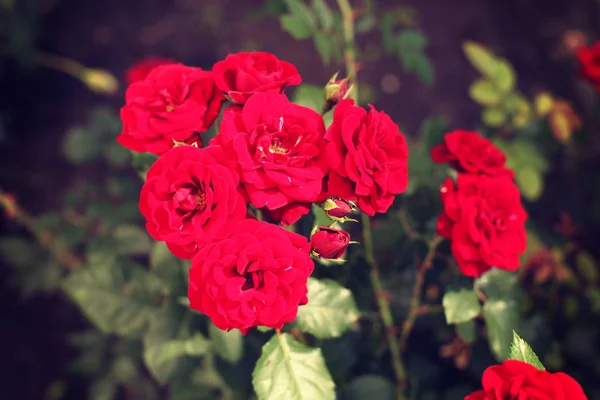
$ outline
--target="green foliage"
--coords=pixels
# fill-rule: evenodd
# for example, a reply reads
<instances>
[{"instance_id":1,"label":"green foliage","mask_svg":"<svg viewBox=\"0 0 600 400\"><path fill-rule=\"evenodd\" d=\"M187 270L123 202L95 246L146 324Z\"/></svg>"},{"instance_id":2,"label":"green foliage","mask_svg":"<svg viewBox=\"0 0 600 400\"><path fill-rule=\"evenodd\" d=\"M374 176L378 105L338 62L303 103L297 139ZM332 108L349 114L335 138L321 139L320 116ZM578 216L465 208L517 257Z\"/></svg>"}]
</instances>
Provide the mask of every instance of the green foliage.
<instances>
[{"instance_id":1,"label":"green foliage","mask_svg":"<svg viewBox=\"0 0 600 400\"><path fill-rule=\"evenodd\" d=\"M481 312L481 306L477 295L474 290L463 289L456 291L447 291L443 298L443 304L446 320L448 324L458 324L467 322L477 317Z\"/></svg>"},{"instance_id":2,"label":"green foliage","mask_svg":"<svg viewBox=\"0 0 600 400\"><path fill-rule=\"evenodd\" d=\"M64 283L65 289L82 310L85 315L103 332L137 336L142 335L148 328L153 315L158 310L160 298L165 294L161 283L158 278L141 267L125 260L113 265L97 264L84 267L70 274Z\"/></svg>"},{"instance_id":3,"label":"green foliage","mask_svg":"<svg viewBox=\"0 0 600 400\"><path fill-rule=\"evenodd\" d=\"M258 400L278 399L311 400L315 399L330 400L335 400L335 386L327 368L320 349L308 347L298 342L289 334L276 334L263 347L262 354L255 367L252 381Z\"/></svg>"},{"instance_id":4,"label":"green foliage","mask_svg":"<svg viewBox=\"0 0 600 400\"><path fill-rule=\"evenodd\" d=\"M134 225L127 225L123 224L116 227L112 233L117 244L117 250L119 254L126 255L135 255L148 254L151 247L151 242L148 233L141 227Z\"/></svg>"},{"instance_id":5,"label":"green foliage","mask_svg":"<svg viewBox=\"0 0 600 400\"><path fill-rule=\"evenodd\" d=\"M320 114L325 104L325 95L324 88L319 86L308 84L301 84L296 90L291 100L296 104L310 108ZM326 127L329 127L333 119L333 112L329 112L323 116L324 122Z\"/></svg>"},{"instance_id":6,"label":"green foliage","mask_svg":"<svg viewBox=\"0 0 600 400\"><path fill-rule=\"evenodd\" d=\"M209 326L210 337L214 351L224 360L232 364L237 363L241 358L243 356L244 348L243 336L239 330L232 330L227 332L218 328L212 323Z\"/></svg>"},{"instance_id":7,"label":"green foliage","mask_svg":"<svg viewBox=\"0 0 600 400\"><path fill-rule=\"evenodd\" d=\"M318 280L314 278L309 278L308 283L308 297L309 301L306 305L299 307L297 317L295 323L302 331L309 333L321 339L326 339L340 336L355 324L359 316L353 296L351 291L345 288L338 283L332 280Z\"/></svg>"},{"instance_id":8,"label":"green foliage","mask_svg":"<svg viewBox=\"0 0 600 400\"><path fill-rule=\"evenodd\" d=\"M155 155L150 153L132 153L133 158L132 160L132 164L137 171L141 178L145 181L147 172L150 167L159 157Z\"/></svg>"},{"instance_id":9,"label":"green foliage","mask_svg":"<svg viewBox=\"0 0 600 400\"><path fill-rule=\"evenodd\" d=\"M477 335L476 324L475 319L473 319L463 323L459 323L455 325L457 335L465 342L470 344L473 343L477 339Z\"/></svg>"},{"instance_id":10,"label":"green foliage","mask_svg":"<svg viewBox=\"0 0 600 400\"><path fill-rule=\"evenodd\" d=\"M387 379L381 376L375 375L363 375L350 382L346 388L345 393L345 398L349 400L363 400L367 399L388 400L393 400L395 397L395 392L394 385Z\"/></svg>"},{"instance_id":11,"label":"green foliage","mask_svg":"<svg viewBox=\"0 0 600 400\"><path fill-rule=\"evenodd\" d=\"M174 256L169 250L164 242L155 242L150 253L150 267L155 276L161 280L167 291L171 296L182 295L187 295L189 262L184 261Z\"/></svg>"},{"instance_id":12,"label":"green foliage","mask_svg":"<svg viewBox=\"0 0 600 400\"><path fill-rule=\"evenodd\" d=\"M408 72L412 72L416 73L420 80L424 83L428 85L432 84L434 79L434 72L430 61L425 54L424 50L427 44L427 40L423 33L414 29L405 29L399 33L396 38L397 54L400 61L404 69Z\"/></svg>"},{"instance_id":13,"label":"green foliage","mask_svg":"<svg viewBox=\"0 0 600 400\"><path fill-rule=\"evenodd\" d=\"M542 364L537 356L533 351L527 342L524 341L517 333L513 331L513 339L510 350L509 359L514 360L522 361L534 366L541 370L546 370Z\"/></svg>"},{"instance_id":14,"label":"green foliage","mask_svg":"<svg viewBox=\"0 0 600 400\"><path fill-rule=\"evenodd\" d=\"M590 253L584 251L577 254L576 261L576 265L577 269L583 278L588 282L593 283L598 280L598 266L594 258Z\"/></svg>"}]
</instances>

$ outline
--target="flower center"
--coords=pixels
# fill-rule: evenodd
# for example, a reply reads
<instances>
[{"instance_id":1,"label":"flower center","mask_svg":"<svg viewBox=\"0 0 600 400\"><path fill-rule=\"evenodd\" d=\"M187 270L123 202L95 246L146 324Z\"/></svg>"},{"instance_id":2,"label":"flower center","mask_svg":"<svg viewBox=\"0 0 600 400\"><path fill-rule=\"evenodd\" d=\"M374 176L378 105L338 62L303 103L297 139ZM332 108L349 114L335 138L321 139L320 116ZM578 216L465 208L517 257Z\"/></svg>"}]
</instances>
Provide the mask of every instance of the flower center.
<instances>
[{"instance_id":1,"label":"flower center","mask_svg":"<svg viewBox=\"0 0 600 400\"><path fill-rule=\"evenodd\" d=\"M243 276L246 280L242 287L243 291L251 289L259 289L263 282L263 275L262 271L255 271L253 272L245 272Z\"/></svg>"},{"instance_id":2,"label":"flower center","mask_svg":"<svg viewBox=\"0 0 600 400\"><path fill-rule=\"evenodd\" d=\"M166 107L166 111L169 112L173 112L175 108L172 104L167 104Z\"/></svg>"},{"instance_id":3,"label":"flower center","mask_svg":"<svg viewBox=\"0 0 600 400\"><path fill-rule=\"evenodd\" d=\"M193 213L197 211L201 211L206 208L206 194L202 192L195 188L182 187L184 188L180 188L174 193L173 198L175 205L179 210L185 214Z\"/></svg>"},{"instance_id":4,"label":"flower center","mask_svg":"<svg viewBox=\"0 0 600 400\"><path fill-rule=\"evenodd\" d=\"M269 147L269 152L275 154L285 154L287 153L287 149L286 149L281 145L271 144Z\"/></svg>"}]
</instances>

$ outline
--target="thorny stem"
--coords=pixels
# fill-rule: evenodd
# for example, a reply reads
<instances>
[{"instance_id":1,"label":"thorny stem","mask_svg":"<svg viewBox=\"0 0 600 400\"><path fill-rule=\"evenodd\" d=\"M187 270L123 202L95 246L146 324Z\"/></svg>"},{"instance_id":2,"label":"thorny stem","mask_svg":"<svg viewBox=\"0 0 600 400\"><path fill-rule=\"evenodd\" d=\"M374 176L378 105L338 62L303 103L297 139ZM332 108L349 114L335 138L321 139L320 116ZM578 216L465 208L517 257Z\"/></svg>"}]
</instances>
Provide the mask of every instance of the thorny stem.
<instances>
[{"instance_id":1,"label":"thorny stem","mask_svg":"<svg viewBox=\"0 0 600 400\"><path fill-rule=\"evenodd\" d=\"M11 195L0 190L0 207L8 217L13 219L24 227L32 234L33 234L41 246L50 252L55 259L63 264L69 271L73 271L79 268L83 265L83 261L77 256L67 249L61 249L56 245L51 232L37 228L35 219L31 216L19 206Z\"/></svg>"},{"instance_id":2,"label":"thorny stem","mask_svg":"<svg viewBox=\"0 0 600 400\"><path fill-rule=\"evenodd\" d=\"M392 356L392 364L397 383L397 399L404 400L404 392L406 388L406 371L403 364L397 339L396 340L395 329L391 312L389 302L384 293L378 266L374 254L371 224L369 216L363 213L362 216L362 228L365 252L365 257L370 267L370 279L384 326L385 330L386 338L390 352Z\"/></svg>"},{"instance_id":3,"label":"thorny stem","mask_svg":"<svg viewBox=\"0 0 600 400\"><path fill-rule=\"evenodd\" d=\"M432 262L434 258L436 250L439 245L443 240L443 237L435 235L429 244L428 251L424 260L420 265L417 265L415 281L411 297L409 312L406 320L403 322L400 335L400 346L403 351L406 347L406 343L417 318L425 313L421 304L421 297L425 279L424 279L426 271L432 266Z\"/></svg>"}]
</instances>

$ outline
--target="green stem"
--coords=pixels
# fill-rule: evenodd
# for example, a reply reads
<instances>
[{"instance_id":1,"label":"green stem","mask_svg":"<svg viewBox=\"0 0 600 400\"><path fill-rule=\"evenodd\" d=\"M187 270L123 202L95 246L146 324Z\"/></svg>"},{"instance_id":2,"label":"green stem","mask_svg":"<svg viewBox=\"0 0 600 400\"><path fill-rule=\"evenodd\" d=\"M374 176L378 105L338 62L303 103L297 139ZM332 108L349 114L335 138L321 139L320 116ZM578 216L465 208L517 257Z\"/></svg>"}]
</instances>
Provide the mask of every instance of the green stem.
<instances>
[{"instance_id":1,"label":"green stem","mask_svg":"<svg viewBox=\"0 0 600 400\"><path fill-rule=\"evenodd\" d=\"M392 358L392 364L397 385L397 399L401 400L405 399L404 392L406 389L406 382L407 378L406 371L403 364L397 339L395 333L395 329L389 303L384 293L384 290L381 282L379 270L374 253L371 224L369 216L363 213L362 216L362 229L365 252L365 257L370 267L370 279L374 292L385 330L386 339Z\"/></svg>"},{"instance_id":2,"label":"green stem","mask_svg":"<svg viewBox=\"0 0 600 400\"><path fill-rule=\"evenodd\" d=\"M443 241L443 237L435 235L429 244L427 254L423 262L417 266L415 280L411 297L409 312L406 320L403 322L400 337L400 345L403 351L406 347L406 343L416 320L419 316L423 314L421 304L421 298L424 282L425 272L431 267L435 252L440 243Z\"/></svg>"},{"instance_id":3,"label":"green stem","mask_svg":"<svg viewBox=\"0 0 600 400\"><path fill-rule=\"evenodd\" d=\"M354 84L354 87L350 96L358 104L359 92L357 77L356 52L356 46L353 15L352 9L348 0L337 0L337 3L340 10L342 22L342 35L344 47L343 51L344 55L347 79L348 77L350 84Z\"/></svg>"}]
</instances>

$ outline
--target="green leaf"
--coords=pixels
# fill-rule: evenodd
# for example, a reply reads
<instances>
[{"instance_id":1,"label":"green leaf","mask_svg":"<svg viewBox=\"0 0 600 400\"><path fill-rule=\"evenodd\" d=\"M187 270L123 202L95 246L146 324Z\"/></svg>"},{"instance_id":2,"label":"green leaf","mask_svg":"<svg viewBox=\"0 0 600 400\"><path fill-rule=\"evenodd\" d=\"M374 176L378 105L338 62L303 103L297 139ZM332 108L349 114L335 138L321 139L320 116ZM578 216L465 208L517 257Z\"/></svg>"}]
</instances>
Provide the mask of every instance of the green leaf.
<instances>
[{"instance_id":1,"label":"green leaf","mask_svg":"<svg viewBox=\"0 0 600 400\"><path fill-rule=\"evenodd\" d=\"M104 154L108 161L111 166L116 168L120 168L125 166L131 162L131 152L116 142L111 142L104 151Z\"/></svg>"},{"instance_id":2,"label":"green leaf","mask_svg":"<svg viewBox=\"0 0 600 400\"><path fill-rule=\"evenodd\" d=\"M50 212L51 213L46 213L42 215L35 221L35 225L37 229L44 230L50 230L55 229L59 227L63 221L63 217L58 213Z\"/></svg>"},{"instance_id":3,"label":"green leaf","mask_svg":"<svg viewBox=\"0 0 600 400\"><path fill-rule=\"evenodd\" d=\"M332 11L328 6L325 0L312 0L312 7L318 18L321 27L325 33L330 33L334 25L333 15Z\"/></svg>"},{"instance_id":4,"label":"green leaf","mask_svg":"<svg viewBox=\"0 0 600 400\"><path fill-rule=\"evenodd\" d=\"M113 235L118 244L117 250L120 254L127 255L147 254L151 248L151 241L149 236L145 229L135 225L124 224L116 227L113 233Z\"/></svg>"},{"instance_id":5,"label":"green leaf","mask_svg":"<svg viewBox=\"0 0 600 400\"><path fill-rule=\"evenodd\" d=\"M298 19L309 27L316 28L316 18L310 8L305 5L303 0L283 0L288 8L291 14L298 18Z\"/></svg>"},{"instance_id":6,"label":"green leaf","mask_svg":"<svg viewBox=\"0 0 600 400\"><path fill-rule=\"evenodd\" d=\"M377 19L375 15L373 14L367 13L367 14L358 20L357 20L355 28L357 33L365 33L370 31L377 26Z\"/></svg>"},{"instance_id":7,"label":"green leaf","mask_svg":"<svg viewBox=\"0 0 600 400\"><path fill-rule=\"evenodd\" d=\"M153 374L160 382L164 383L168 380L163 377L157 372L162 365L180 357L185 356L200 356L206 354L211 343L203 336L198 332L191 337L186 339L176 339L157 343L154 345L146 345L144 349L144 360Z\"/></svg>"},{"instance_id":8,"label":"green leaf","mask_svg":"<svg viewBox=\"0 0 600 400\"><path fill-rule=\"evenodd\" d=\"M521 361L529 364L534 366L540 370L546 370L542 364L537 356L527 342L526 342L513 330L513 338L510 350L509 359Z\"/></svg>"},{"instance_id":9,"label":"green leaf","mask_svg":"<svg viewBox=\"0 0 600 400\"><path fill-rule=\"evenodd\" d=\"M269 327L263 326L258 326L257 329L260 332L265 333L270 332L274 329Z\"/></svg>"},{"instance_id":10,"label":"green leaf","mask_svg":"<svg viewBox=\"0 0 600 400\"><path fill-rule=\"evenodd\" d=\"M207 339L195 330L193 323L195 315L191 312L180 307L176 304L170 304L154 314L150 326L143 338L144 351L143 356L145 362L154 377L163 385L177 376L181 376L193 366L187 356L199 356L204 354L208 351L210 343Z\"/></svg>"},{"instance_id":11,"label":"green leaf","mask_svg":"<svg viewBox=\"0 0 600 400\"><path fill-rule=\"evenodd\" d=\"M477 338L476 323L474 319L463 323L455 324L456 331L459 337L466 343L474 343Z\"/></svg>"},{"instance_id":12,"label":"green leaf","mask_svg":"<svg viewBox=\"0 0 600 400\"><path fill-rule=\"evenodd\" d=\"M515 175L515 180L520 189L523 196L530 201L534 201L538 199L541 195L543 191L544 182L540 173L534 169L526 167L516 170Z\"/></svg>"},{"instance_id":13,"label":"green leaf","mask_svg":"<svg viewBox=\"0 0 600 400\"><path fill-rule=\"evenodd\" d=\"M397 39L397 45L400 47L401 51L416 52L421 52L427 44L427 38L421 31L413 29L406 29L398 34Z\"/></svg>"},{"instance_id":14,"label":"green leaf","mask_svg":"<svg viewBox=\"0 0 600 400\"><path fill-rule=\"evenodd\" d=\"M36 253L39 254L36 247L30 240L16 236L6 236L0 238L0 256L14 266L20 267L27 266L30 262L34 261Z\"/></svg>"},{"instance_id":15,"label":"green leaf","mask_svg":"<svg viewBox=\"0 0 600 400\"><path fill-rule=\"evenodd\" d=\"M335 385L327 368L320 349L308 347L296 341L289 333L275 335L263 346L262 354L257 363L252 375L252 381L258 400L284 399L293 400L332 400L336 399Z\"/></svg>"},{"instance_id":16,"label":"green leaf","mask_svg":"<svg viewBox=\"0 0 600 400\"><path fill-rule=\"evenodd\" d=\"M517 169L520 167L529 167L541 173L545 172L549 168L549 164L536 147L530 142L525 139L516 139L508 143L507 156L511 164L511 168Z\"/></svg>"},{"instance_id":17,"label":"green leaf","mask_svg":"<svg viewBox=\"0 0 600 400\"><path fill-rule=\"evenodd\" d=\"M483 315L486 323L488 340L493 353L496 358L500 362L506 360L509 354L512 337L512 332L518 329L519 319L519 308L517 302L512 300L488 300L483 307Z\"/></svg>"},{"instance_id":18,"label":"green leaf","mask_svg":"<svg viewBox=\"0 0 600 400\"><path fill-rule=\"evenodd\" d=\"M423 53L415 53L412 57L411 66L411 70L415 72L423 84L429 85L433 83L434 79L434 72L433 67L428 57Z\"/></svg>"},{"instance_id":19,"label":"green leaf","mask_svg":"<svg viewBox=\"0 0 600 400\"><path fill-rule=\"evenodd\" d=\"M425 119L422 123L419 129L419 135L422 139L427 151L430 152L433 147L442 143L443 141L443 137L448 130L448 126L446 121L443 117L437 116L433 116Z\"/></svg>"},{"instance_id":20,"label":"green leaf","mask_svg":"<svg viewBox=\"0 0 600 400\"><path fill-rule=\"evenodd\" d=\"M475 280L474 284L476 290L481 290L488 300L495 300L518 299L520 292L518 277L516 273L511 272L495 268L491 269Z\"/></svg>"},{"instance_id":21,"label":"green leaf","mask_svg":"<svg viewBox=\"0 0 600 400\"><path fill-rule=\"evenodd\" d=\"M495 128L499 127L505 124L507 119L507 115L502 109L498 108L485 108L482 112L482 122L486 125L490 127Z\"/></svg>"},{"instance_id":22,"label":"green leaf","mask_svg":"<svg viewBox=\"0 0 600 400\"><path fill-rule=\"evenodd\" d=\"M315 32L313 38L314 44L323 62L326 66L331 63L332 51L331 46L336 43L331 41L330 38L332 37L320 32Z\"/></svg>"},{"instance_id":23,"label":"green leaf","mask_svg":"<svg viewBox=\"0 0 600 400\"><path fill-rule=\"evenodd\" d=\"M498 59L496 65L495 73L490 78L494 84L498 89L504 93L510 92L515 89L516 79L515 72L511 64L507 61L503 59Z\"/></svg>"},{"instance_id":24,"label":"green leaf","mask_svg":"<svg viewBox=\"0 0 600 400\"><path fill-rule=\"evenodd\" d=\"M289 14L287 15L283 15L280 17L280 21L282 29L290 34L294 39L299 40L303 40L308 38L312 36L312 30L296 15Z\"/></svg>"},{"instance_id":25,"label":"green leaf","mask_svg":"<svg viewBox=\"0 0 600 400\"><path fill-rule=\"evenodd\" d=\"M393 400L395 397L395 387L389 380L381 376L375 375L363 375L350 382L346 388L344 398L348 400Z\"/></svg>"},{"instance_id":26,"label":"green leaf","mask_svg":"<svg viewBox=\"0 0 600 400\"><path fill-rule=\"evenodd\" d=\"M340 336L351 328L355 323L359 316L353 296L351 291L345 288L338 283L332 280L320 280L310 277L307 284L308 288L308 302L306 305L299 307L297 317L295 322L299 329L321 339L328 339Z\"/></svg>"},{"instance_id":27,"label":"green leaf","mask_svg":"<svg viewBox=\"0 0 600 400\"><path fill-rule=\"evenodd\" d=\"M82 310L86 317L98 327L102 332L136 336L140 335L146 331L153 314L158 306L158 301L163 294L162 284L157 278L139 266L122 261L115 265L98 264L89 266L76 270L69 275L64 283L65 289Z\"/></svg>"},{"instance_id":28,"label":"green leaf","mask_svg":"<svg viewBox=\"0 0 600 400\"><path fill-rule=\"evenodd\" d=\"M600 289L596 288L590 288L586 290L585 295L588 300L590 303L593 312L596 313L600 313Z\"/></svg>"},{"instance_id":29,"label":"green leaf","mask_svg":"<svg viewBox=\"0 0 600 400\"><path fill-rule=\"evenodd\" d=\"M235 364L240 360L243 355L244 349L244 341L242 333L236 329L228 332L217 328L214 324L210 323L209 328L209 333L213 348L220 357L231 364Z\"/></svg>"},{"instance_id":30,"label":"green leaf","mask_svg":"<svg viewBox=\"0 0 600 400\"><path fill-rule=\"evenodd\" d=\"M443 298L443 306L447 324L463 323L471 320L477 317L481 311L481 306L477 295L475 291L463 288L458 291L450 291L446 292Z\"/></svg>"},{"instance_id":31,"label":"green leaf","mask_svg":"<svg viewBox=\"0 0 600 400\"><path fill-rule=\"evenodd\" d=\"M589 252L583 251L577 255L576 260L576 265L578 270L583 277L586 281L592 283L598 281L598 266L593 256Z\"/></svg>"},{"instance_id":32,"label":"green leaf","mask_svg":"<svg viewBox=\"0 0 600 400\"><path fill-rule=\"evenodd\" d=\"M150 268L157 277L160 278L167 289L169 294L176 296L177 295L187 296L188 278L189 262L184 261L174 256L169 250L167 246L164 242L155 242L150 253Z\"/></svg>"},{"instance_id":33,"label":"green leaf","mask_svg":"<svg viewBox=\"0 0 600 400\"><path fill-rule=\"evenodd\" d=\"M393 23L394 25L393 15L389 13L384 13L381 18L380 26L384 50L386 54L393 54L397 47L396 40L393 31Z\"/></svg>"},{"instance_id":34,"label":"green leaf","mask_svg":"<svg viewBox=\"0 0 600 400\"><path fill-rule=\"evenodd\" d=\"M470 41L463 42L463 50L467 58L473 66L476 69L483 75L489 78L494 77L499 64L496 58L490 50L478 43Z\"/></svg>"},{"instance_id":35,"label":"green leaf","mask_svg":"<svg viewBox=\"0 0 600 400\"><path fill-rule=\"evenodd\" d=\"M82 164L93 160L100 155L100 141L98 135L81 128L74 128L67 133L62 144L62 151L65 158L73 164Z\"/></svg>"},{"instance_id":36,"label":"green leaf","mask_svg":"<svg viewBox=\"0 0 600 400\"><path fill-rule=\"evenodd\" d=\"M486 106L495 106L500 103L501 97L493 83L487 80L483 79L479 79L471 84L469 88L469 94L472 99L479 104Z\"/></svg>"},{"instance_id":37,"label":"green leaf","mask_svg":"<svg viewBox=\"0 0 600 400\"><path fill-rule=\"evenodd\" d=\"M107 377L101 379L95 380L90 386L88 396L87 398L90 400L114 400L118 393L118 387L117 383Z\"/></svg>"}]
</instances>

